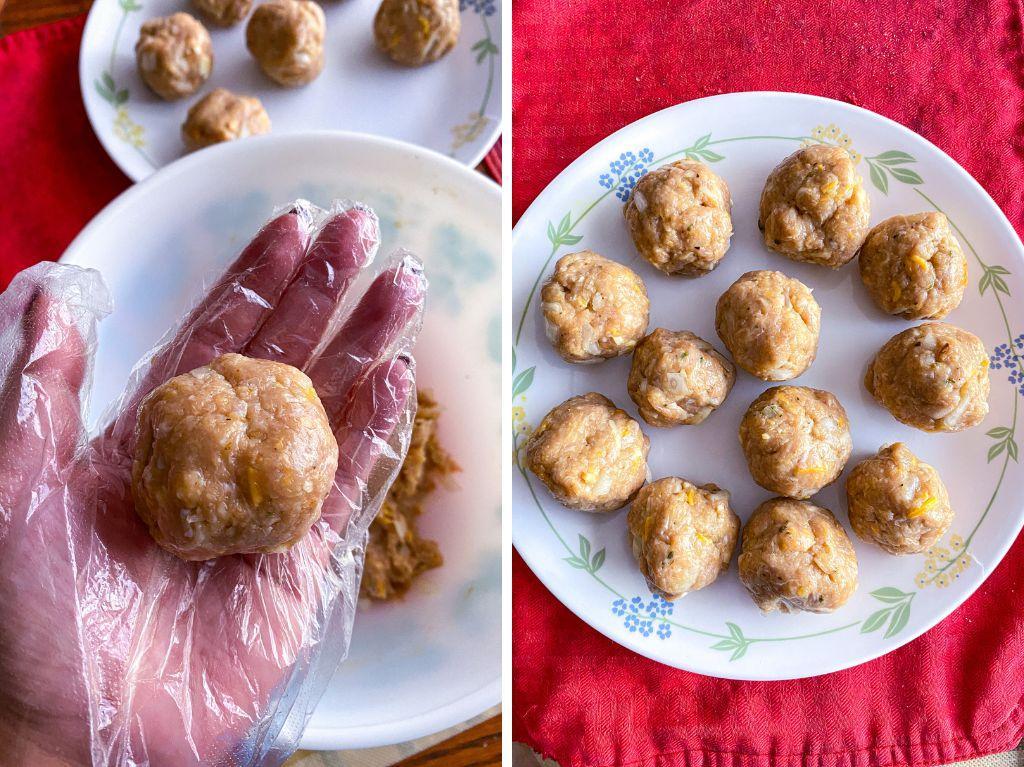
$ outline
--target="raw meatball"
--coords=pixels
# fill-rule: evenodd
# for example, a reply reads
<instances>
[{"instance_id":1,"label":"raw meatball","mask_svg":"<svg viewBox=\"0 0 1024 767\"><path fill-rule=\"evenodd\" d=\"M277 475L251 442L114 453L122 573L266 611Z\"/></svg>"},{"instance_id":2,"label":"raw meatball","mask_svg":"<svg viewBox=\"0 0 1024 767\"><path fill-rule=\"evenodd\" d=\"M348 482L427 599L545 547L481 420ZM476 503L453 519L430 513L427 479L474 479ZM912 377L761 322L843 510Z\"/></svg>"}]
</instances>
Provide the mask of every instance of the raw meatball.
<instances>
[{"instance_id":1,"label":"raw meatball","mask_svg":"<svg viewBox=\"0 0 1024 767\"><path fill-rule=\"evenodd\" d=\"M980 423L988 413L988 397L990 386L987 355L983 342L970 332L942 322L930 322L904 331L891 338L879 351L869 366L865 378L865 387L897 420L924 431L958 432Z\"/></svg>"},{"instance_id":2,"label":"raw meatball","mask_svg":"<svg viewBox=\"0 0 1024 767\"><path fill-rule=\"evenodd\" d=\"M688 160L680 160L647 173L636 184L624 208L624 213L634 244L641 255L654 266L667 274L697 278L713 270L723 258L729 246L733 230L730 213L731 201L727 184L704 163Z\"/></svg>"},{"instance_id":3,"label":"raw meatball","mask_svg":"<svg viewBox=\"0 0 1024 767\"><path fill-rule=\"evenodd\" d=\"M209 93L190 108L186 119L182 126L182 136L185 146L191 151L218 143L270 132L270 119L258 98L236 95L223 88L217 88Z\"/></svg>"},{"instance_id":4,"label":"raw meatball","mask_svg":"<svg viewBox=\"0 0 1024 767\"><path fill-rule=\"evenodd\" d=\"M790 380L802 374L815 359L820 329L821 311L809 288L799 281L776 271L754 271L742 275L718 300L716 310L716 330L736 363L755 377L770 381Z\"/></svg>"},{"instance_id":5,"label":"raw meatball","mask_svg":"<svg viewBox=\"0 0 1024 767\"><path fill-rule=\"evenodd\" d=\"M800 610L817 613L830 613L845 604L857 588L858 572L856 553L846 532L830 511L805 501L778 498L761 503L744 527L739 561L739 577L762 612L778 610L786 613Z\"/></svg>"},{"instance_id":6,"label":"raw meatball","mask_svg":"<svg viewBox=\"0 0 1024 767\"><path fill-rule=\"evenodd\" d=\"M957 307L962 299L968 279L967 260L943 213L926 212L908 216L896 216L883 221L871 230L860 251L859 264L861 279L875 302L884 312L908 319L940 319Z\"/></svg>"},{"instance_id":7,"label":"raw meatball","mask_svg":"<svg viewBox=\"0 0 1024 767\"><path fill-rule=\"evenodd\" d=\"M753 479L761 486L780 495L798 499L807 499L839 477L852 451L852 441L846 412L836 397L829 392L806 387L780 386L765 390L748 408L740 424L739 439Z\"/></svg>"},{"instance_id":8,"label":"raw meatball","mask_svg":"<svg viewBox=\"0 0 1024 767\"><path fill-rule=\"evenodd\" d=\"M567 507L587 511L605 512L620 508L630 502L647 478L646 458L649 450L649 439L642 433L639 424L605 397L594 392L571 398L556 407L546 415L525 446L526 466L544 483L555 498Z\"/></svg>"},{"instance_id":9,"label":"raw meatball","mask_svg":"<svg viewBox=\"0 0 1024 767\"><path fill-rule=\"evenodd\" d=\"M735 378L735 367L705 340L688 331L674 332L659 328L640 341L634 352L628 383L628 390L643 419L650 425L663 427L700 423L722 404L732 388Z\"/></svg>"},{"instance_id":10,"label":"raw meatball","mask_svg":"<svg viewBox=\"0 0 1024 767\"><path fill-rule=\"evenodd\" d=\"M270 0L256 7L247 25L246 32L246 46L265 74L280 85L294 87L308 84L321 73L324 63L325 16L319 4L311 0Z\"/></svg>"},{"instance_id":11,"label":"raw meatball","mask_svg":"<svg viewBox=\"0 0 1024 767\"><path fill-rule=\"evenodd\" d=\"M811 145L799 150L776 167L768 177L761 198L758 224L768 248L793 260L828 266L834 269L842 266L853 258L868 232L870 202L862 181L848 152L843 148L824 145Z\"/></svg>"},{"instance_id":12,"label":"raw meatball","mask_svg":"<svg viewBox=\"0 0 1024 767\"><path fill-rule=\"evenodd\" d=\"M234 25L246 17L252 6L252 0L193 0L196 7L213 23L218 26L225 27Z\"/></svg>"},{"instance_id":13,"label":"raw meatball","mask_svg":"<svg viewBox=\"0 0 1024 767\"><path fill-rule=\"evenodd\" d=\"M207 79L212 71L213 61L212 43L208 32L202 24L189 14L179 12L167 17L150 19L143 24L135 47L137 64L141 78L152 91L165 100L174 100L194 93Z\"/></svg>"},{"instance_id":14,"label":"raw meatball","mask_svg":"<svg viewBox=\"0 0 1024 767\"><path fill-rule=\"evenodd\" d=\"M378 48L396 62L405 66L416 67L438 60L454 47L460 34L461 22L458 0L383 0L374 18L374 36Z\"/></svg>"},{"instance_id":15,"label":"raw meatball","mask_svg":"<svg viewBox=\"0 0 1024 767\"><path fill-rule=\"evenodd\" d=\"M332 486L338 460L338 446L323 407L308 377L286 364L227 354L204 366L169 380L146 397L139 410L131 487L137 511L159 545L185 560L204 560L229 554L282 552L297 543L319 518L322 504Z\"/></svg>"},{"instance_id":16,"label":"raw meatball","mask_svg":"<svg viewBox=\"0 0 1024 767\"><path fill-rule=\"evenodd\" d=\"M623 265L588 250L563 256L557 263L554 272L541 290L541 304L547 336L559 354L568 362L593 362L629 353L646 331L649 314L649 301L644 283L635 272Z\"/></svg>"},{"instance_id":17,"label":"raw meatball","mask_svg":"<svg viewBox=\"0 0 1024 767\"><path fill-rule=\"evenodd\" d=\"M640 569L652 590L671 600L709 585L728 567L738 538L740 520L729 506L729 493L711 483L698 487L684 479L668 476L640 489L627 517L628 534L631 547Z\"/></svg>"},{"instance_id":18,"label":"raw meatball","mask_svg":"<svg viewBox=\"0 0 1024 767\"><path fill-rule=\"evenodd\" d=\"M901 442L880 449L877 455L860 462L851 472L846 485L850 523L857 536L893 554L913 554L927 550L943 536L952 522L953 514L947 491L936 470L931 466L922 462Z\"/></svg>"}]
</instances>

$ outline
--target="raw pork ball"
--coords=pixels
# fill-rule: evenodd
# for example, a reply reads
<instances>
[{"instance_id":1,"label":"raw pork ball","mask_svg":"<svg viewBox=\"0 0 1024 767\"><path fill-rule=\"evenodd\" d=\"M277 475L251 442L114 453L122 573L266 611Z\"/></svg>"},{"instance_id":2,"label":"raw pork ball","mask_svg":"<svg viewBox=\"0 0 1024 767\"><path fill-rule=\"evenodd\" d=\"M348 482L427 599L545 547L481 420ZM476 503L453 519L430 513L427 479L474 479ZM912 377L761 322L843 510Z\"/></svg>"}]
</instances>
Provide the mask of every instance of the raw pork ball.
<instances>
[{"instance_id":1,"label":"raw pork ball","mask_svg":"<svg viewBox=\"0 0 1024 767\"><path fill-rule=\"evenodd\" d=\"M213 24L223 27L231 26L239 22L247 16L252 6L252 0L193 0L195 5Z\"/></svg>"},{"instance_id":2,"label":"raw pork ball","mask_svg":"<svg viewBox=\"0 0 1024 767\"><path fill-rule=\"evenodd\" d=\"M558 353L568 362L587 363L630 353L647 329L650 305L644 283L635 272L623 265L587 250L562 256L541 292L541 305L547 336Z\"/></svg>"},{"instance_id":3,"label":"raw pork ball","mask_svg":"<svg viewBox=\"0 0 1024 767\"><path fill-rule=\"evenodd\" d=\"M851 472L846 484L849 518L854 531L862 539L878 546L892 554L912 554L925 551L939 541L951 525L953 514L947 491L936 470L920 460L901 442L880 449L877 455L860 462Z\"/></svg>"},{"instance_id":4,"label":"raw pork ball","mask_svg":"<svg viewBox=\"0 0 1024 767\"><path fill-rule=\"evenodd\" d=\"M634 244L641 255L654 266L667 274L691 277L699 277L713 270L723 258L729 247L732 231L730 192L725 182L704 163L690 160L680 160L647 173L636 184L624 208L624 213Z\"/></svg>"},{"instance_id":5,"label":"raw pork ball","mask_svg":"<svg viewBox=\"0 0 1024 767\"><path fill-rule=\"evenodd\" d=\"M879 351L869 366L865 378L865 387L897 420L916 428L931 432L956 432L978 425L988 413L988 396L990 388L988 355L981 340L970 332L943 322L930 322L904 331L891 338Z\"/></svg>"},{"instance_id":6,"label":"raw pork ball","mask_svg":"<svg viewBox=\"0 0 1024 767\"><path fill-rule=\"evenodd\" d=\"M742 275L718 300L716 310L716 330L736 363L755 377L770 381L790 380L802 374L815 359L820 329L821 311L809 288L799 281L776 271L753 271Z\"/></svg>"},{"instance_id":7,"label":"raw pork ball","mask_svg":"<svg viewBox=\"0 0 1024 767\"><path fill-rule=\"evenodd\" d=\"M282 86L295 87L308 84L320 74L324 65L323 47L326 25L324 13L319 4L311 0L269 0L255 9L246 27L246 43L248 49L266 75Z\"/></svg>"},{"instance_id":8,"label":"raw pork ball","mask_svg":"<svg viewBox=\"0 0 1024 767\"><path fill-rule=\"evenodd\" d=\"M308 377L292 366L228 353L206 365L165 382L146 397L139 409L131 487L137 511L159 545L185 560L204 560L231 554L280 552L288 549L304 536L320 516L321 505L331 489L338 460L338 446L323 407Z\"/></svg>"},{"instance_id":9,"label":"raw pork ball","mask_svg":"<svg viewBox=\"0 0 1024 767\"><path fill-rule=\"evenodd\" d=\"M525 445L526 466L543 482L557 501L570 508L599 512L613 511L629 503L646 480L649 440L642 432L638 423L604 396L593 392L571 398L556 407L547 414Z\"/></svg>"},{"instance_id":10,"label":"raw pork ball","mask_svg":"<svg viewBox=\"0 0 1024 767\"><path fill-rule=\"evenodd\" d=\"M881 311L908 319L941 319L961 303L968 280L967 260L943 213L927 212L907 216L896 216L883 221L871 230L860 251L859 264L861 279Z\"/></svg>"},{"instance_id":11,"label":"raw pork ball","mask_svg":"<svg viewBox=\"0 0 1024 767\"><path fill-rule=\"evenodd\" d=\"M437 60L449 52L456 44L460 33L461 23L458 0L383 0L374 18L374 37L378 48L396 62L409 67L417 67Z\"/></svg>"},{"instance_id":12,"label":"raw pork ball","mask_svg":"<svg viewBox=\"0 0 1024 767\"><path fill-rule=\"evenodd\" d=\"M188 14L180 12L167 17L150 19L143 24L135 47L137 64L141 78L152 91L165 100L174 100L194 93L207 79L212 71L213 61L212 43L208 31L198 20Z\"/></svg>"},{"instance_id":13,"label":"raw pork ball","mask_svg":"<svg viewBox=\"0 0 1024 767\"><path fill-rule=\"evenodd\" d=\"M217 88L209 93L190 108L182 128L183 143L191 151L218 143L270 132L271 126L269 117L258 98L238 95L222 88Z\"/></svg>"},{"instance_id":14,"label":"raw pork ball","mask_svg":"<svg viewBox=\"0 0 1024 767\"><path fill-rule=\"evenodd\" d=\"M768 248L793 260L839 268L851 260L861 245L868 231L870 202L854 163L848 152L839 146L812 145L803 148L787 158L771 172L766 181L761 198L758 224Z\"/></svg>"},{"instance_id":15,"label":"raw pork ball","mask_svg":"<svg viewBox=\"0 0 1024 767\"><path fill-rule=\"evenodd\" d=\"M652 426L666 427L683 424L697 424L703 421L722 404L732 388L735 378L735 367L705 340L688 331L674 332L659 328L641 340L634 351L628 382L628 390L642 418Z\"/></svg>"},{"instance_id":16,"label":"raw pork ball","mask_svg":"<svg viewBox=\"0 0 1024 767\"><path fill-rule=\"evenodd\" d=\"M652 590L671 600L711 584L729 565L738 537L741 522L729 506L729 493L713 484L707 484L699 487L684 479L668 477L656 481L640 490L627 516L628 534L631 547L640 569Z\"/></svg>"},{"instance_id":17,"label":"raw pork ball","mask_svg":"<svg viewBox=\"0 0 1024 767\"><path fill-rule=\"evenodd\" d=\"M740 578L759 608L766 613L777 609L783 612L804 611L819 613L833 612L847 602L858 586L858 570L856 553L846 532L830 511L805 501L779 498L761 503L743 529L741 551L738 560Z\"/></svg>"},{"instance_id":18,"label":"raw pork ball","mask_svg":"<svg viewBox=\"0 0 1024 767\"><path fill-rule=\"evenodd\" d=\"M780 495L798 499L807 499L839 477L852 451L852 441L846 412L836 397L829 392L805 387L781 386L767 389L750 405L740 424L739 439L753 479L761 486Z\"/></svg>"}]
</instances>

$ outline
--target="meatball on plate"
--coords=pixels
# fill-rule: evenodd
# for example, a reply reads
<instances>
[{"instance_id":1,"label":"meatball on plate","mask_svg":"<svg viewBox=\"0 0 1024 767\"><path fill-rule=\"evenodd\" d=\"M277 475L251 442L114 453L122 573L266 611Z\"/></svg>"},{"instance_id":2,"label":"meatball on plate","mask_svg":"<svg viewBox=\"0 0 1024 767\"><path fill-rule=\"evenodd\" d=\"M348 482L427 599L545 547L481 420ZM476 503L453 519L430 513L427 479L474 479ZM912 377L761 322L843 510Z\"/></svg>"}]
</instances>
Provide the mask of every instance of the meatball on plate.
<instances>
[{"instance_id":1,"label":"meatball on plate","mask_svg":"<svg viewBox=\"0 0 1024 767\"><path fill-rule=\"evenodd\" d=\"M258 124L277 133L341 130L393 138L448 156L475 168L496 142L502 123L502 5L509 0L478 0L460 5L459 0L367 0L363 2L318 2L314 0L147 0L143 2L98 1L91 4L79 54L79 85L89 121L105 150L124 173L137 182L186 154L196 142L185 143L180 130L190 109L215 87L258 100L266 114ZM222 118L185 136L201 135L200 144L242 139L265 132L237 114L228 127Z\"/></svg>"},{"instance_id":2,"label":"meatball on plate","mask_svg":"<svg viewBox=\"0 0 1024 767\"><path fill-rule=\"evenodd\" d=\"M511 511L514 548L553 595L594 629L641 655L672 666L726 679L786 679L827 674L881 657L929 630L979 631L987 622L969 596L984 580L1006 600L1016 598L999 563L1024 524L1024 378L1024 246L995 204L963 170L928 142L886 119L847 104L795 94L741 92L688 102L648 116L593 146L549 184L517 222L505 264L511 275L506 382L511 400ZM546 287L562 260L584 251L601 255L643 282L649 320L629 351L607 346L599 364L567 364L551 344L546 308L553 298L568 305L571 291ZM574 438L553 441L548 413L583 394L608 400L586 432L565 421ZM642 450L620 448L617 425L649 438L647 483L630 473ZM560 317L594 316L594 323L566 322L569 340L605 322L592 308L565 309ZM730 512L743 530L729 556ZM608 494L583 498L583 476ZM538 467L536 440L549 444Z\"/></svg>"}]
</instances>

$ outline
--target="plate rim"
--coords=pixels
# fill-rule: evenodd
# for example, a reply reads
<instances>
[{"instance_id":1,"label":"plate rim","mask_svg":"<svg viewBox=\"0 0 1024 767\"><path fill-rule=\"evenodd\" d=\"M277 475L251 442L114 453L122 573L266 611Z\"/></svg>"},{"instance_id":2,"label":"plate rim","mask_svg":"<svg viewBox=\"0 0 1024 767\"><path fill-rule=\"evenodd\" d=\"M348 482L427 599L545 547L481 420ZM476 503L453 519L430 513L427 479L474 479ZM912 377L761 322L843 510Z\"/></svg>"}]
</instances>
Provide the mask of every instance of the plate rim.
<instances>
[{"instance_id":1,"label":"plate rim","mask_svg":"<svg viewBox=\"0 0 1024 767\"><path fill-rule=\"evenodd\" d=\"M170 182L184 174L193 172L193 166L226 157L231 154L264 153L274 144L311 144L321 141L338 144L371 145L439 165L450 172L473 193L489 195L500 210L502 202L502 190L490 177L436 151L396 139L361 133L333 130L320 130L297 133L271 134L252 138L242 142L228 142L211 148L202 154L192 153L158 169L154 173L123 191L96 214L60 255L59 263L80 265L79 254L96 232L107 225L138 197L149 193L151 188ZM332 750L386 746L431 735L475 717L501 702L502 671L499 666L497 676L471 692L411 717L391 720L372 725L305 728L299 747L314 750Z\"/></svg>"},{"instance_id":2,"label":"plate rim","mask_svg":"<svg viewBox=\"0 0 1024 767\"><path fill-rule=\"evenodd\" d=\"M78 75L80 96L92 131L108 156L121 171L136 184L146 180L165 168L174 165L181 160L218 146L209 147L189 153L163 166L150 168L144 173L138 173L136 167L123 159L121 152L116 149L110 134L99 129L100 120L93 104L85 63L87 46L85 42L90 36L90 29L98 23L96 19L103 0L96 0L89 9L83 29L78 58ZM499 68L499 83L497 105L499 117L485 134L487 138L467 162L463 162L444 155L436 149L389 137L380 137L430 152L450 160L463 167L473 170L480 164L501 136L504 112L504 103L501 95L503 78ZM377 137L373 134L339 128L315 128L315 129L268 135L303 135L311 133L332 132ZM233 141L222 143L233 144L239 142ZM262 137L246 137L247 140Z\"/></svg>"},{"instance_id":3,"label":"plate rim","mask_svg":"<svg viewBox=\"0 0 1024 767\"><path fill-rule=\"evenodd\" d=\"M854 112L878 121L915 142L922 142L950 162L957 173L979 194L983 206L988 208L992 218L1018 246L1018 259L1024 261L1024 244L1006 215L984 187L952 157L928 139L892 119L860 106L836 99L810 94L786 91L759 90L721 93L681 102L655 111L621 127L584 151L552 179L529 205L513 226L508 256L510 263L514 263L515 253L526 227L554 195L553 188L570 176L594 154L607 150L619 140L622 134L648 122L652 123L667 113L703 104L753 99L806 102ZM618 645L661 665L713 678L743 681L785 681L818 677L857 667L900 649L937 626L970 599L1000 565L1024 528L1024 506L1017 515L1016 532L995 549L997 554L976 585L959 600L951 600L893 647L858 655L856 661L826 663L813 673L798 675L782 675L769 673L770 664L764 664L765 673L759 673L760 666L746 673L712 673L695 667L684 659L678 663L669 663L652 655L648 645L627 636L614 636L602 626L595 626L561 595L571 592L568 586L560 586L555 578L545 579L534 565L534 559L520 546L522 535L515 523L516 509L512 505L512 545L534 575L562 605L588 626Z\"/></svg>"}]
</instances>

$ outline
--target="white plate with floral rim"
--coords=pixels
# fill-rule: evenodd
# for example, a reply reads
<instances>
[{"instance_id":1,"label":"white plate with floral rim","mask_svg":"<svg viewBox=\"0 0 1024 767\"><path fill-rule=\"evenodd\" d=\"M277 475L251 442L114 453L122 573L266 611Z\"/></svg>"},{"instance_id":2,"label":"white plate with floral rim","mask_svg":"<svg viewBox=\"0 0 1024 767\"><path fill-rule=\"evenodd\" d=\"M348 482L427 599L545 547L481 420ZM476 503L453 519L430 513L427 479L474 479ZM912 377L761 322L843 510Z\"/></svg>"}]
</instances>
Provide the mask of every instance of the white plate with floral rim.
<instances>
[{"instance_id":1,"label":"white plate with floral rim","mask_svg":"<svg viewBox=\"0 0 1024 767\"><path fill-rule=\"evenodd\" d=\"M379 2L322 2L327 22L324 72L308 86L295 89L280 88L261 73L245 46L245 20L227 29L211 26L188 0L95 0L86 23L80 53L80 86L88 117L100 141L115 163L136 182L186 153L179 132L191 104L217 86L261 98L277 134L309 130L335 129L390 137L432 149L470 166L476 166L499 136L501 119L500 51L501 37L501 0L461 0L462 30L456 47L440 61L413 70L393 63L375 48L371 24ZM211 33L215 62L210 78L195 95L171 102L160 100L143 83L136 70L134 46L143 21L183 10L202 20Z\"/></svg>"},{"instance_id":2,"label":"white plate with floral rim","mask_svg":"<svg viewBox=\"0 0 1024 767\"><path fill-rule=\"evenodd\" d=\"M668 665L718 677L757 680L800 678L847 668L887 653L930 629L968 598L1000 561L1024 524L1024 485L1015 435L1024 383L1024 304L1010 297L1024 294L1024 249L1010 224L985 191L957 164L928 141L886 118L841 102L789 93L739 93L711 97L675 106L642 119L600 142L561 173L533 203L514 229L512 255L514 479L512 484L513 540L518 551L545 585L585 622L627 648ZM644 278L651 296L651 328L689 329L722 348L714 328L714 306L718 296L743 272L757 268L778 269L809 284L823 310L818 360L795 383L830 390L839 397L850 417L855 450L846 470L887 442L901 440L942 473L957 515L947 536L926 554L895 558L853 537L860 566L860 587L849 602L832 615L759 613L737 578L735 562L715 583L672 604L650 594L625 540L625 511L599 516L564 509L516 459L528 434L550 408L571 396L594 389L637 417L626 389L628 356L593 366L570 366L559 359L545 338L537 300L538 287L560 255L586 247L629 265ZM895 214L940 209L950 218L970 261L970 283L963 303L946 319L981 336L991 354L991 411L982 425L959 434L933 436L899 424L866 393L861 382L866 362L891 335L914 324L881 314L864 292L855 263L836 272L772 255L761 243L756 223L760 192L768 172L786 156L810 141L841 144L853 152L871 199L873 224ZM714 272L694 281L663 276L638 257L623 222L622 205L636 180L649 169L682 157L701 158L726 180L732 192L735 236L724 260ZM752 482L738 443L737 426L746 406L769 385L741 372L727 402L702 425L661 430L643 426L651 438L650 466L654 478L672 475L721 485L732 492L733 507L744 521L769 494ZM849 528L842 491L845 477L814 497Z\"/></svg>"},{"instance_id":3,"label":"white plate with floral rim","mask_svg":"<svg viewBox=\"0 0 1024 767\"><path fill-rule=\"evenodd\" d=\"M118 396L133 365L186 310L279 205L301 197L324 207L337 198L357 199L374 207L381 221L380 258L402 246L421 256L430 285L424 326L415 352L419 385L431 390L441 405L439 438L463 469L450 488L439 489L429 500L421 524L424 534L438 541L446 564L422 575L403 599L389 603L359 605L349 656L330 680L302 738L304 748L357 748L404 742L463 722L499 703L501 670L501 548L499 442L500 406L500 188L478 173L434 153L386 139L337 132L263 137L221 146L173 164L114 200L76 239L61 260L99 269L112 293L115 310L100 326L90 423Z\"/></svg>"}]
</instances>

